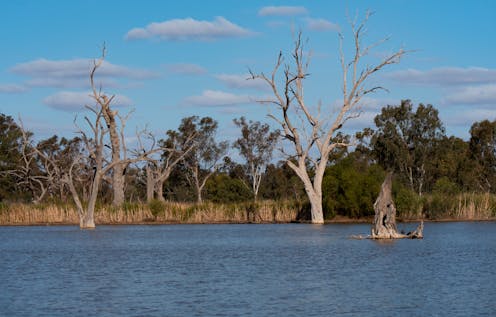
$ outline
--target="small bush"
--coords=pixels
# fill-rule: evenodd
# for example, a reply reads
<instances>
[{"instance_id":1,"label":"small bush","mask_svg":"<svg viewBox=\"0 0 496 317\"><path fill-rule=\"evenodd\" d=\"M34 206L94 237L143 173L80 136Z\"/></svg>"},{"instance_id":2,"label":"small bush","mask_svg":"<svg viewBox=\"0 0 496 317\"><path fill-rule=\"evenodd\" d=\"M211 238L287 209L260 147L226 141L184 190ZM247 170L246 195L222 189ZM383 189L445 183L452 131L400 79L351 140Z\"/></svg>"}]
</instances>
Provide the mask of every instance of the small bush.
<instances>
[{"instance_id":1,"label":"small bush","mask_svg":"<svg viewBox=\"0 0 496 317\"><path fill-rule=\"evenodd\" d=\"M163 213L165 208L165 204L162 201L155 199L148 203L148 206L153 217L157 218L157 216L161 213Z\"/></svg>"},{"instance_id":2,"label":"small bush","mask_svg":"<svg viewBox=\"0 0 496 317\"><path fill-rule=\"evenodd\" d=\"M422 198L416 193L400 184L394 183L393 186L393 197L396 207L398 216L404 218L417 218L422 215L423 207L424 203Z\"/></svg>"}]
</instances>

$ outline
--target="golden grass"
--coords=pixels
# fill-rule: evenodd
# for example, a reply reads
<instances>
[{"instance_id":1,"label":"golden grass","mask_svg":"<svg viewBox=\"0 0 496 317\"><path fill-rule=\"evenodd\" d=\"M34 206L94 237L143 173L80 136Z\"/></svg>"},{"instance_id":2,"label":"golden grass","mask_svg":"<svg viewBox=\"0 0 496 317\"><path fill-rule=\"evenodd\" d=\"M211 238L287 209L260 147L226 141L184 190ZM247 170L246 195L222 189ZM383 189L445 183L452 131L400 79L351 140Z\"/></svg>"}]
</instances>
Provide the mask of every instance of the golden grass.
<instances>
[{"instance_id":1,"label":"golden grass","mask_svg":"<svg viewBox=\"0 0 496 317\"><path fill-rule=\"evenodd\" d=\"M209 202L201 204L153 201L151 204L127 203L120 208L116 208L109 205L102 205L97 207L95 215L95 223L100 225L105 224L180 223L192 224L211 223L270 223L274 222L285 223L296 221L301 207L298 203L290 201L272 201L266 201L226 204L216 204ZM5 204L0 204L0 225L70 224L79 226L79 218L73 204L40 204L36 205L19 203ZM435 212L430 212L430 219L435 220L496 220L496 195L488 194L464 193L450 198L444 197L440 200L442 204L433 205L431 200L430 206ZM402 217L403 220L417 220L423 216L419 213L417 218ZM334 221L339 222L341 218L337 217Z\"/></svg>"},{"instance_id":2,"label":"golden grass","mask_svg":"<svg viewBox=\"0 0 496 317\"><path fill-rule=\"evenodd\" d=\"M219 204L207 203L199 204L164 202L155 202L151 204L126 204L120 208L105 205L97 207L95 214L95 223L100 224L123 224L156 223L237 223L254 222L258 223L279 222L290 222L295 220L298 212L297 207L290 202L261 201L253 208L252 203L229 204ZM37 205L17 203L0 206L0 225L25 225L48 224L80 224L76 209L70 204L45 204ZM256 210L248 219L247 210Z\"/></svg>"}]
</instances>

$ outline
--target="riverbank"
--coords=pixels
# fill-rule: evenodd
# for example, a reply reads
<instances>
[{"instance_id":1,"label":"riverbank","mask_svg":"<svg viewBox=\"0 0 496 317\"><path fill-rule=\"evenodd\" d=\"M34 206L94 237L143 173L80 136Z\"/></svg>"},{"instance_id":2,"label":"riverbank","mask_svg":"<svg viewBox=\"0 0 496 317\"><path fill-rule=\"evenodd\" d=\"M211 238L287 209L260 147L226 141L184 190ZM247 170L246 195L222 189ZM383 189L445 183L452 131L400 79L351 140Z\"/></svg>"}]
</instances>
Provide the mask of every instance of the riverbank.
<instances>
[{"instance_id":1,"label":"riverbank","mask_svg":"<svg viewBox=\"0 0 496 317\"><path fill-rule=\"evenodd\" d=\"M128 203L119 208L106 205L98 206L95 216L96 225L138 225L173 224L229 224L252 223L278 223L307 222L308 213L300 203L291 201L263 201L255 203L217 204L212 203L194 204L155 201L149 204ZM0 226L21 225L79 225L79 218L73 204L36 204L13 203L0 205ZM398 216L397 221L402 222L417 222L421 220L437 222L466 221L496 221L496 217L487 212L475 213L465 213L457 212L445 214L441 217L431 218L418 214L405 217ZM373 222L373 217L352 218L340 215L336 215L330 219L326 219L326 223L369 223Z\"/></svg>"}]
</instances>

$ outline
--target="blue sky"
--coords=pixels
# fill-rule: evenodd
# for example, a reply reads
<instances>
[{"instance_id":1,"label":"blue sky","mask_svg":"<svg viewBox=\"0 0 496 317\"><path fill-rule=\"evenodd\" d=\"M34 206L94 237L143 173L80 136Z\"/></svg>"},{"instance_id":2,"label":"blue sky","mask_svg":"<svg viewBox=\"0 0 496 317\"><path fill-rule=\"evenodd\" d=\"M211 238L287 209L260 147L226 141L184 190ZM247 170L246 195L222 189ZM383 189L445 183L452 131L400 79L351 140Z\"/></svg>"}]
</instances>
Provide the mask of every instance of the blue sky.
<instances>
[{"instance_id":1,"label":"blue sky","mask_svg":"<svg viewBox=\"0 0 496 317\"><path fill-rule=\"evenodd\" d=\"M222 138L233 139L238 134L231 120L243 115L250 119L271 122L267 115L270 109L253 101L270 94L266 86L245 79L248 70L270 72L280 49L286 54L292 47L292 30L300 29L308 40L307 49L311 51L310 77L306 85L307 103L317 104L319 100L330 113L340 96L341 75L338 51L338 29L345 34L345 46L351 44L348 19L357 13L362 16L369 9L375 12L368 22L365 42L372 43L387 36L391 39L379 46L371 56L370 62L401 48L412 51L398 64L386 69L371 79L371 84L379 84L389 89L389 93L376 94L365 101L363 116L347 123L350 130L371 126L375 116L385 104L398 104L401 99L411 99L415 103L433 104L439 111L448 133L467 138L471 123L485 119L496 120L496 1L422 1L256 1L103 1L99 0L61 1L56 0L34 1L3 1L0 13L0 38L2 42L0 65L0 112L16 117L21 116L26 127L43 138L54 134L72 136L75 130L73 120L75 115L84 116L83 105L88 101L90 60L100 56L102 43L106 42L107 52L106 64L96 76L106 92L116 95L116 105L121 113L135 109L127 125L127 133L132 136L136 128L148 127L160 136L168 129L176 129L182 117L193 115L210 116L219 121Z\"/></svg>"}]
</instances>

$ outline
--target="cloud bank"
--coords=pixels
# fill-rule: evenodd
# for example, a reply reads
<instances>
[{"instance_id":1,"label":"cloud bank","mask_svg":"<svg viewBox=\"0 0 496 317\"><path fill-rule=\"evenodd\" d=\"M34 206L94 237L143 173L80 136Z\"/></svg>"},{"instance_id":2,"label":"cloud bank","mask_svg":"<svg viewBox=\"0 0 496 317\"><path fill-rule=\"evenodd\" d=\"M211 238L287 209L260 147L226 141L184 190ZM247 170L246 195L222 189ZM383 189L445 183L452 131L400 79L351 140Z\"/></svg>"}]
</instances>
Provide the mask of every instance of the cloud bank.
<instances>
[{"instance_id":1,"label":"cloud bank","mask_svg":"<svg viewBox=\"0 0 496 317\"><path fill-rule=\"evenodd\" d=\"M290 16L303 15L308 14L308 10L305 7L301 6L265 6L267 7L262 7L258 12L259 17L260 16Z\"/></svg>"},{"instance_id":2,"label":"cloud bank","mask_svg":"<svg viewBox=\"0 0 496 317\"><path fill-rule=\"evenodd\" d=\"M91 106L95 104L95 100L91 96L91 92L80 92L66 91L62 91L47 97L43 99L43 103L48 106L55 109L64 111L75 112L84 110L85 105ZM112 103L113 106L120 107L130 106L133 104L130 98L126 96L122 95L116 95L113 100Z\"/></svg>"},{"instance_id":3,"label":"cloud bank","mask_svg":"<svg viewBox=\"0 0 496 317\"><path fill-rule=\"evenodd\" d=\"M199 65L186 63L179 63L177 64L171 64L166 66L167 70L172 73L178 74L195 75L199 75L208 73L207 69Z\"/></svg>"},{"instance_id":4,"label":"cloud bank","mask_svg":"<svg viewBox=\"0 0 496 317\"><path fill-rule=\"evenodd\" d=\"M307 24L308 29L315 31L339 31L340 29L338 25L329 21L325 19L319 18L306 18L305 20Z\"/></svg>"},{"instance_id":5,"label":"cloud bank","mask_svg":"<svg viewBox=\"0 0 496 317\"><path fill-rule=\"evenodd\" d=\"M443 67L423 71L414 69L410 69L389 73L384 76L387 78L403 84L411 84L423 86L432 86L439 87L443 89L442 93L444 96L441 101L444 105L477 105L481 106L496 105L496 70L487 68L477 67L469 67L465 68L455 67Z\"/></svg>"},{"instance_id":6,"label":"cloud bank","mask_svg":"<svg viewBox=\"0 0 496 317\"><path fill-rule=\"evenodd\" d=\"M89 75L94 63L93 59L54 60L39 59L15 65L10 70L12 73L23 76L30 77L26 84L32 87L80 88L89 86ZM131 68L104 61L96 74L96 79L101 81L107 86L117 86L116 79L122 79L141 80L154 78L158 76L158 73L143 69Z\"/></svg>"},{"instance_id":7,"label":"cloud bank","mask_svg":"<svg viewBox=\"0 0 496 317\"><path fill-rule=\"evenodd\" d=\"M161 22L154 22L149 24L143 28L133 28L124 36L128 40L134 40L155 38L166 41L171 40L175 41L196 40L216 40L225 38L242 37L249 36L255 33L249 30L237 25L222 17L217 17L212 21L206 21L196 20L192 18L178 19L174 19Z\"/></svg>"},{"instance_id":8,"label":"cloud bank","mask_svg":"<svg viewBox=\"0 0 496 317\"><path fill-rule=\"evenodd\" d=\"M268 90L269 86L264 80L258 78L254 79L250 79L251 76L248 74L218 74L213 76L225 84L228 88L242 89Z\"/></svg>"},{"instance_id":9,"label":"cloud bank","mask_svg":"<svg viewBox=\"0 0 496 317\"><path fill-rule=\"evenodd\" d=\"M444 67L421 71L423 70L410 69L393 72L385 75L386 78L408 84L429 85L453 85L476 84L482 84L492 82L496 82L496 70L492 69L477 67L460 68L458 67Z\"/></svg>"},{"instance_id":10,"label":"cloud bank","mask_svg":"<svg viewBox=\"0 0 496 317\"><path fill-rule=\"evenodd\" d=\"M195 96L190 96L185 98L182 103L189 106L214 107L218 107L238 105L254 103L256 99L248 95L239 95L217 90L204 90L201 95Z\"/></svg>"},{"instance_id":11,"label":"cloud bank","mask_svg":"<svg viewBox=\"0 0 496 317\"><path fill-rule=\"evenodd\" d=\"M0 84L0 93L12 94L23 93L29 90L26 86L22 85L14 84Z\"/></svg>"}]
</instances>

